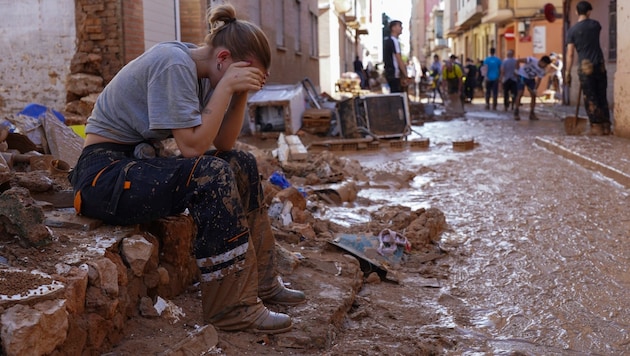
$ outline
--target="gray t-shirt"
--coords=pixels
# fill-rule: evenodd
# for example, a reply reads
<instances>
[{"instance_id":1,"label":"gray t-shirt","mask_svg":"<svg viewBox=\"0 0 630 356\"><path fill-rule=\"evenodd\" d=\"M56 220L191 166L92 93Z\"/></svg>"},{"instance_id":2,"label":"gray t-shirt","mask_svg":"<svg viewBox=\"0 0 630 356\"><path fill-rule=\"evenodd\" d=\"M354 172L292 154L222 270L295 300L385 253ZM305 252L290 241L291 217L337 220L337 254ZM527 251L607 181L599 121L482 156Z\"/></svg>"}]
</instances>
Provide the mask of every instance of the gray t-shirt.
<instances>
[{"instance_id":1,"label":"gray t-shirt","mask_svg":"<svg viewBox=\"0 0 630 356\"><path fill-rule=\"evenodd\" d=\"M179 42L165 42L157 44L121 69L98 97L92 113L87 121L86 132L100 135L123 143L136 144L143 141L158 141L170 137L172 129L195 127L201 124L201 111L209 99L211 92L210 83L208 79L198 80L196 66L190 55L190 49L195 45Z\"/></svg>"},{"instance_id":2,"label":"gray t-shirt","mask_svg":"<svg viewBox=\"0 0 630 356\"><path fill-rule=\"evenodd\" d=\"M503 76L502 81L505 82L510 79L516 81L517 77L516 71L517 69L517 61L514 57L510 58L508 57L502 62L501 67L501 68L503 72Z\"/></svg>"}]
</instances>

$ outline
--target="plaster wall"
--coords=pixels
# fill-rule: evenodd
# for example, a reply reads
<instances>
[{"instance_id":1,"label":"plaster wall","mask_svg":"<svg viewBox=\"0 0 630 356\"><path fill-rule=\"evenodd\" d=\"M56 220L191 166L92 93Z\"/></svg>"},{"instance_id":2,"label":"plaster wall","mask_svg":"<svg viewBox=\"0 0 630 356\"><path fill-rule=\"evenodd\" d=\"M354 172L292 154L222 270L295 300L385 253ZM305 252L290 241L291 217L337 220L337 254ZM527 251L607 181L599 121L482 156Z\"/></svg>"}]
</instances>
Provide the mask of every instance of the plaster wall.
<instances>
[{"instance_id":1,"label":"plaster wall","mask_svg":"<svg viewBox=\"0 0 630 356\"><path fill-rule=\"evenodd\" d=\"M70 72L70 63L76 51L75 0L0 0L2 11L0 26L0 46L3 50L0 59L0 115L5 116L17 113L23 109L26 104L34 102L59 110L63 110L66 102L66 85L65 80Z\"/></svg>"},{"instance_id":2,"label":"plaster wall","mask_svg":"<svg viewBox=\"0 0 630 356\"><path fill-rule=\"evenodd\" d=\"M630 23L630 3L619 1L617 4L617 22L618 26L617 55L617 64L614 73L614 106L613 110L614 114L614 134L621 137L630 138L630 100L627 99L630 97L630 41L627 40L627 32L625 29ZM608 67L609 74L612 69Z\"/></svg>"}]
</instances>

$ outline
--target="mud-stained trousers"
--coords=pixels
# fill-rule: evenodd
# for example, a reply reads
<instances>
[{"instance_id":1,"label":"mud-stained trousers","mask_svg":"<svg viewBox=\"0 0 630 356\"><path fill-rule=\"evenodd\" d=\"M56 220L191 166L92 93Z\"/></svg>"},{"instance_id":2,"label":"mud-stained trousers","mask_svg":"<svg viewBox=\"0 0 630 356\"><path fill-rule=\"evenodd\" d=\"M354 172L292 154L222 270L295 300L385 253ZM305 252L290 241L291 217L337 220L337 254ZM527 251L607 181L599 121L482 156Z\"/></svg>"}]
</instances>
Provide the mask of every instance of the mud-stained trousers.
<instances>
[{"instance_id":1,"label":"mud-stained trousers","mask_svg":"<svg viewBox=\"0 0 630 356\"><path fill-rule=\"evenodd\" d=\"M578 74L582 89L585 109L588 117L591 124L610 124L610 115L609 106L607 98L607 72L604 63L598 65L594 65L587 60L583 60L578 67Z\"/></svg>"},{"instance_id":2,"label":"mud-stained trousers","mask_svg":"<svg viewBox=\"0 0 630 356\"><path fill-rule=\"evenodd\" d=\"M205 321L225 330L238 330L247 328L254 321L265 316L266 310L258 296L265 298L273 295L283 288L276 276L274 256L275 243L266 209L262 206L264 197L254 155L238 151L221 152L213 151L197 158L163 158L137 159L133 157L133 146L105 143L88 146L84 149L70 178L75 192L75 210L82 215L100 219L109 224L124 225L143 223L159 218L180 213L188 209L198 229L194 247L196 260L201 272L202 303Z\"/></svg>"}]
</instances>

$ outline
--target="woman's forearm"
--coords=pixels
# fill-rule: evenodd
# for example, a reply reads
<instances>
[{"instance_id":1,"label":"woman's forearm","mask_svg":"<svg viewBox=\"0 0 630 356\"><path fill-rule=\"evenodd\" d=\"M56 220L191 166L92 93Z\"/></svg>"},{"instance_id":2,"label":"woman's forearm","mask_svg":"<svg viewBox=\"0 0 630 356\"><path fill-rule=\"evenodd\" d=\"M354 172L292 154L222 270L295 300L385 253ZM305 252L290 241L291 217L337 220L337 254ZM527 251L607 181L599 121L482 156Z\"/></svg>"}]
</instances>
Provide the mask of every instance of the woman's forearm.
<instances>
[{"instance_id":1,"label":"woman's forearm","mask_svg":"<svg viewBox=\"0 0 630 356\"><path fill-rule=\"evenodd\" d=\"M245 116L245 112L247 105L247 100L248 96L247 92L240 92L233 95L218 132L213 142L215 147L220 150L228 150L232 149L241 131Z\"/></svg>"}]
</instances>

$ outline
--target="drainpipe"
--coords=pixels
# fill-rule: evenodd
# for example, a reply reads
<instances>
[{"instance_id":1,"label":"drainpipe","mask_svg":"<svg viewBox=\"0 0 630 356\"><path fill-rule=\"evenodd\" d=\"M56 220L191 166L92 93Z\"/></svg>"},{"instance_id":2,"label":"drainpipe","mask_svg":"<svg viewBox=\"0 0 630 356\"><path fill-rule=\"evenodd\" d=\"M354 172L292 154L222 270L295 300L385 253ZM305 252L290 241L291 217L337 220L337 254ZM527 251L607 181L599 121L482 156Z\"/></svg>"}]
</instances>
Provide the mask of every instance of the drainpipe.
<instances>
[{"instance_id":1,"label":"drainpipe","mask_svg":"<svg viewBox=\"0 0 630 356\"><path fill-rule=\"evenodd\" d=\"M175 29L176 39L177 41L181 41L181 30L180 9L180 0L175 0L174 2L175 22Z\"/></svg>"},{"instance_id":2,"label":"drainpipe","mask_svg":"<svg viewBox=\"0 0 630 356\"><path fill-rule=\"evenodd\" d=\"M563 62L566 63L567 53L566 49L567 45L566 35L570 26L570 14L571 0L563 0L563 25L562 29L563 33ZM563 80L563 86L564 84L562 101L564 105L570 105L570 86L566 84L566 78L564 78L565 74L567 70L571 71L571 68L563 68L563 74L562 72Z\"/></svg>"}]
</instances>

